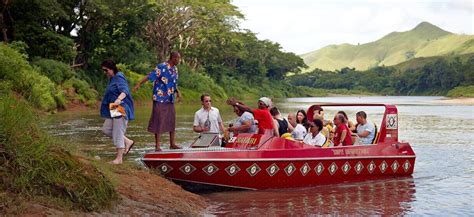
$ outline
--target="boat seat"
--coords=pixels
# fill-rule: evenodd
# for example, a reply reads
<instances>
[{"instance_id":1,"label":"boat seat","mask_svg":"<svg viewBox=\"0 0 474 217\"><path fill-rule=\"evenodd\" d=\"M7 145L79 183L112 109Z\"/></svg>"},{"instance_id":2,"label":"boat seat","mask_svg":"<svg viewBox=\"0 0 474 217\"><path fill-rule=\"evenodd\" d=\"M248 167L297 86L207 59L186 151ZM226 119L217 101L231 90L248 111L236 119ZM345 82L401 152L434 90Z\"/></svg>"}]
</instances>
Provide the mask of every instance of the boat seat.
<instances>
[{"instance_id":1,"label":"boat seat","mask_svg":"<svg viewBox=\"0 0 474 217\"><path fill-rule=\"evenodd\" d=\"M374 137L371 143L372 144L377 144L380 132L379 133L378 128L376 124L374 122L375 132Z\"/></svg>"}]
</instances>

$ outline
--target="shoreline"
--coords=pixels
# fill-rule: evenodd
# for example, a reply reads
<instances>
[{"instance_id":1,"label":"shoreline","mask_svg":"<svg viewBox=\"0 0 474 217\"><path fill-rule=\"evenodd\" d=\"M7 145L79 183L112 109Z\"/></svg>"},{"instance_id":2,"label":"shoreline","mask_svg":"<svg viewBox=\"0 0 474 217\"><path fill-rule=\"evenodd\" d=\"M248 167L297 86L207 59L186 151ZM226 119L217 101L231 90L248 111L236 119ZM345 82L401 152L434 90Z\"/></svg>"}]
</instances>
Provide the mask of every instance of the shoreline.
<instances>
[{"instance_id":1,"label":"shoreline","mask_svg":"<svg viewBox=\"0 0 474 217\"><path fill-rule=\"evenodd\" d=\"M465 97L455 98L451 98L447 97L449 98L433 101L435 102L443 104L448 104L465 105L474 105L474 98L470 97L464 98Z\"/></svg>"}]
</instances>

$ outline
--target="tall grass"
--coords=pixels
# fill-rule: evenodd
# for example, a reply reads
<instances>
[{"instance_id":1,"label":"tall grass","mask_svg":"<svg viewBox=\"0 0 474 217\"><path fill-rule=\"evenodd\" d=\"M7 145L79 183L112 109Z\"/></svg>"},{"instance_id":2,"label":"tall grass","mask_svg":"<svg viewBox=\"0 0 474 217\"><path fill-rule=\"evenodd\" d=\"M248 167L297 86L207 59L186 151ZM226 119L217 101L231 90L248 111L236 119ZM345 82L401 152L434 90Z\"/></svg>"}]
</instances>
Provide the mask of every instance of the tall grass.
<instances>
[{"instance_id":1,"label":"tall grass","mask_svg":"<svg viewBox=\"0 0 474 217\"><path fill-rule=\"evenodd\" d=\"M53 138L49 136L38 127L38 118L27 103L10 93L6 93L5 89L0 88L4 90L0 92L0 159L1 189L25 198L46 197L54 201L61 201L63 206L89 211L97 210L110 205L113 200L117 199L117 194L109 180L93 165L82 161L72 155ZM9 87L4 82L1 87ZM7 197L0 197L0 201L5 199Z\"/></svg>"}]
</instances>

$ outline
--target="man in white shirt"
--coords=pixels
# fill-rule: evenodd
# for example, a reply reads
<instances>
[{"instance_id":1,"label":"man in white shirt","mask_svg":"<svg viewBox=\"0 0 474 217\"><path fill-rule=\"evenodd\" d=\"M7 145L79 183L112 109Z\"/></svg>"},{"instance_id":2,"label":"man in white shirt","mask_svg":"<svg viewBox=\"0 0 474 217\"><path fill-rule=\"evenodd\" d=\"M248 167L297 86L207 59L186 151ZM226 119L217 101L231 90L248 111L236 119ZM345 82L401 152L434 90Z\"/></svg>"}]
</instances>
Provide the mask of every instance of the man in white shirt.
<instances>
[{"instance_id":1,"label":"man in white shirt","mask_svg":"<svg viewBox=\"0 0 474 217\"><path fill-rule=\"evenodd\" d=\"M375 134L375 126L367 121L367 116L365 112L364 111L360 111L356 113L357 127L357 134L359 138L359 143L364 144L371 144L374 138Z\"/></svg>"},{"instance_id":2,"label":"man in white shirt","mask_svg":"<svg viewBox=\"0 0 474 217\"><path fill-rule=\"evenodd\" d=\"M321 132L321 131L323 128L323 123L321 120L317 119L313 121L315 122L310 122L308 123L309 127L309 131L304 138L303 142L310 145L321 147L326 143L326 138Z\"/></svg>"},{"instance_id":3,"label":"man in white shirt","mask_svg":"<svg viewBox=\"0 0 474 217\"><path fill-rule=\"evenodd\" d=\"M221 138L221 134L224 130L223 122L221 118L219 110L216 108L211 106L211 96L208 94L203 94L201 97L202 108L195 113L193 127L194 132L202 133L203 132L218 133Z\"/></svg>"}]
</instances>

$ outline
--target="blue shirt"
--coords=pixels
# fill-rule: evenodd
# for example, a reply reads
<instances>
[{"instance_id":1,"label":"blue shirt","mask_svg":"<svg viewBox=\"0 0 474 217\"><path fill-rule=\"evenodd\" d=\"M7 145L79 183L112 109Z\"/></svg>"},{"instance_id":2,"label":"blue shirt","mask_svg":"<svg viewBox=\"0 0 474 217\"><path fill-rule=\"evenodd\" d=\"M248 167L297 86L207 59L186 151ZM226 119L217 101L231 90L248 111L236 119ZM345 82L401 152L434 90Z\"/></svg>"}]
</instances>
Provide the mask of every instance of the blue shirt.
<instances>
[{"instance_id":1,"label":"blue shirt","mask_svg":"<svg viewBox=\"0 0 474 217\"><path fill-rule=\"evenodd\" d=\"M123 106L125 110L126 114L126 120L134 120L134 109L133 100L129 90L128 83L125 77L122 72L119 72L111 78L110 78L109 82L105 91L104 97L101 104L101 108L100 113L101 117L107 118L111 118L110 114L109 105L111 103L113 103L122 92L126 94L126 97L122 101L121 106Z\"/></svg>"},{"instance_id":2,"label":"blue shirt","mask_svg":"<svg viewBox=\"0 0 474 217\"><path fill-rule=\"evenodd\" d=\"M157 102L164 103L174 103L175 99L175 93L177 88L178 74L178 70L176 66L171 67L168 62L163 62L165 63L158 64L155 69L150 72L148 76L149 81L153 82L154 86L153 87L153 100Z\"/></svg>"}]
</instances>

